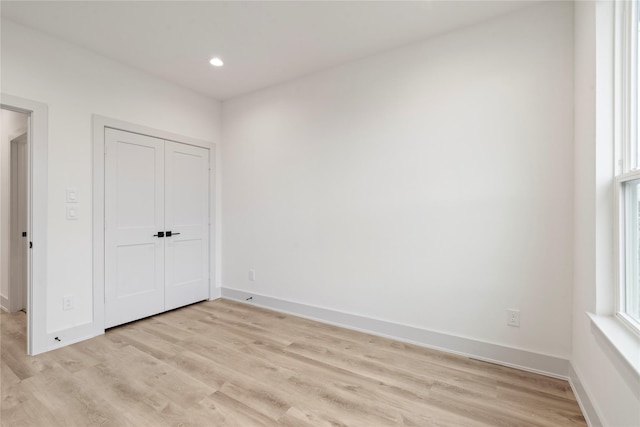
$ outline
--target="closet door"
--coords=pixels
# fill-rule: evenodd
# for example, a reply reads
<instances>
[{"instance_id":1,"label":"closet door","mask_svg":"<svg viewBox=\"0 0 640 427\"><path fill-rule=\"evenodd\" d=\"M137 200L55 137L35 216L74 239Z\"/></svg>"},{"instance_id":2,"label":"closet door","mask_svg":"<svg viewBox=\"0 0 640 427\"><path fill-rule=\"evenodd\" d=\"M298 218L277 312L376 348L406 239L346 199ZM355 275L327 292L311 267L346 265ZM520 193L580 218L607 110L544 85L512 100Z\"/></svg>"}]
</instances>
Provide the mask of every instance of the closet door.
<instances>
[{"instance_id":1,"label":"closet door","mask_svg":"<svg viewBox=\"0 0 640 427\"><path fill-rule=\"evenodd\" d=\"M166 243L165 270L165 309L168 310L207 299L209 294L209 150L169 141L165 142L165 230L170 231L171 235L165 238Z\"/></svg>"},{"instance_id":2,"label":"closet door","mask_svg":"<svg viewBox=\"0 0 640 427\"><path fill-rule=\"evenodd\" d=\"M165 310L164 271L165 239L157 236L159 231L164 231L164 140L111 129L105 129L105 324L106 328L152 315Z\"/></svg>"}]
</instances>

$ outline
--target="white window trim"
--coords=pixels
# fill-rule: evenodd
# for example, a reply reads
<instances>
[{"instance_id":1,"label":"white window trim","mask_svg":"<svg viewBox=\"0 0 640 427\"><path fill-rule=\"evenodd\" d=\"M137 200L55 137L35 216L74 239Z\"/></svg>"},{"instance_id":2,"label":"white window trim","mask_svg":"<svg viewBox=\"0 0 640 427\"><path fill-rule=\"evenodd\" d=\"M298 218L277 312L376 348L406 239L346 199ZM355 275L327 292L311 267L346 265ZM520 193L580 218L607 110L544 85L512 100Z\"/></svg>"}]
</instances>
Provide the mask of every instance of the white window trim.
<instances>
[{"instance_id":1,"label":"white window trim","mask_svg":"<svg viewBox=\"0 0 640 427\"><path fill-rule=\"evenodd\" d=\"M629 227L629 221L626 217L626 208L624 204L625 197L623 197L624 187L624 183L638 179L640 179L640 170L635 170L619 176L614 180L615 184L615 200L617 212L616 217L615 233L616 239L616 257L617 261L615 295L615 317L633 332L640 337L640 324L625 313L624 306L625 302L622 288L626 286L625 279L628 275L625 255L628 250L628 243L625 237L624 229Z\"/></svg>"},{"instance_id":2,"label":"white window trim","mask_svg":"<svg viewBox=\"0 0 640 427\"><path fill-rule=\"evenodd\" d=\"M615 350L634 372L636 376L640 377L640 337L632 332L632 329L624 326L612 316L598 315L591 313L587 313L587 315L595 327L599 330L611 347Z\"/></svg>"},{"instance_id":3,"label":"white window trim","mask_svg":"<svg viewBox=\"0 0 640 427\"><path fill-rule=\"evenodd\" d=\"M628 249L624 231L627 227L626 211L623 194L625 183L640 178L640 164L632 164L638 158L637 147L631 141L636 141L637 131L637 88L638 58L638 38L629 35L638 33L638 1L616 3L620 9L616 14L617 21L615 38L616 50L615 66L616 70L615 86L615 136L616 162L614 183L615 223L615 254L616 266L614 309L615 317L635 334L640 336L640 324L625 313L626 308L623 289L626 288L625 280L628 272L625 263L625 255Z\"/></svg>"}]
</instances>

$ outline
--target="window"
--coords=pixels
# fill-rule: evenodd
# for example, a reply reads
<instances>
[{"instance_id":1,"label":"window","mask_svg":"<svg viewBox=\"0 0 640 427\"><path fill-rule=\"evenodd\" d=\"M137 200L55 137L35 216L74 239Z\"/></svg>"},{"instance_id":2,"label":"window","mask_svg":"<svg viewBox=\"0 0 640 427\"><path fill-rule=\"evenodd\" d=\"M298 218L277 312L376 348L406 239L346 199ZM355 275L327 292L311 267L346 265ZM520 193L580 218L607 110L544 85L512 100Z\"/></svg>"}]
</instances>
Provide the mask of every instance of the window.
<instances>
[{"instance_id":1,"label":"window","mask_svg":"<svg viewBox=\"0 0 640 427\"><path fill-rule=\"evenodd\" d=\"M640 120L640 110L637 103L640 98L640 86L639 81L640 57L638 49L639 13L638 1L618 2L623 9L619 23L618 35L619 57L617 61L619 69L616 75L619 86L617 92L617 128L618 163L616 181L616 191L618 195L619 243L618 248L619 274L616 315L640 334L640 153L638 137L638 124Z\"/></svg>"}]
</instances>

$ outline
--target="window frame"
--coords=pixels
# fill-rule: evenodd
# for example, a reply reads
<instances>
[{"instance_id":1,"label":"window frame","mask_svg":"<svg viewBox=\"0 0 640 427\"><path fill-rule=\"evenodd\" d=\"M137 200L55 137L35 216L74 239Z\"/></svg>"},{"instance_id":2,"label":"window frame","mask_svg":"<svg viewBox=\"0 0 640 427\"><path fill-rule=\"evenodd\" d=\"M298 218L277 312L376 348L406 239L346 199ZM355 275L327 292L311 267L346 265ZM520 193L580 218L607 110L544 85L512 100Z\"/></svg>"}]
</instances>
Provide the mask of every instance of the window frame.
<instances>
[{"instance_id":1,"label":"window frame","mask_svg":"<svg viewBox=\"0 0 640 427\"><path fill-rule=\"evenodd\" d=\"M640 336L640 323L626 312L627 277L637 276L640 269L640 262L636 266L628 265L627 261L630 252L637 256L640 249L629 246L637 243L638 230L628 233L630 222L626 184L640 179L640 142L638 138L638 128L639 74L638 31L640 26L638 23L640 8L638 0L617 3L622 9L616 32L617 45L616 72L616 153L617 164L615 170L616 175L614 181L615 189L616 247L616 256L615 317Z\"/></svg>"}]
</instances>

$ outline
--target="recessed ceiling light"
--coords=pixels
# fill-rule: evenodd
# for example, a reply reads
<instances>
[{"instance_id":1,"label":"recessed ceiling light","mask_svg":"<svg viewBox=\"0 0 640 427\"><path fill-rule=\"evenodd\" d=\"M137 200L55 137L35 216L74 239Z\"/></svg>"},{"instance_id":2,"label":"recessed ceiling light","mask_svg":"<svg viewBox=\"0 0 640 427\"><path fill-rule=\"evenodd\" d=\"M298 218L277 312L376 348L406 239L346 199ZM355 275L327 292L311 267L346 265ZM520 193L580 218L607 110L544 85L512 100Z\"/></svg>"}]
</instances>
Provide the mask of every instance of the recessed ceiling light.
<instances>
[{"instance_id":1,"label":"recessed ceiling light","mask_svg":"<svg viewBox=\"0 0 640 427\"><path fill-rule=\"evenodd\" d=\"M220 67L224 65L223 61L219 58L218 57L214 57L209 61L211 65L218 67Z\"/></svg>"}]
</instances>

